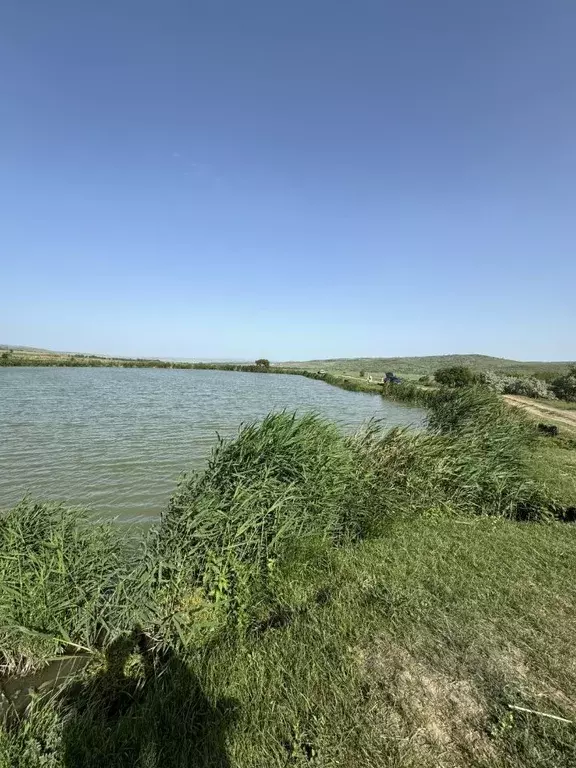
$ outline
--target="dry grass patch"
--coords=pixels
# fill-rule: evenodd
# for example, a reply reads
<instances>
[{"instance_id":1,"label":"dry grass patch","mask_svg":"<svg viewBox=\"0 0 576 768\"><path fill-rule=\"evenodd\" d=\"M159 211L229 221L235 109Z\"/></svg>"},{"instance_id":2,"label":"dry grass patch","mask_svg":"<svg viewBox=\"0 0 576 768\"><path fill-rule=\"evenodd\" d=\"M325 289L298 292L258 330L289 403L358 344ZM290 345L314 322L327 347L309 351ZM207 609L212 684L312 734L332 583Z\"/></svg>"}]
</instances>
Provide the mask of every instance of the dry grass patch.
<instances>
[{"instance_id":1,"label":"dry grass patch","mask_svg":"<svg viewBox=\"0 0 576 768\"><path fill-rule=\"evenodd\" d=\"M365 666L367 693L372 713L372 728L385 728L388 732L387 738L395 738L404 749L404 757L411 763L440 768L459 768L469 765L471 755L488 759L494 757L495 751L488 734L489 712L481 693L470 680L453 677L418 660L406 649L396 644L390 636L382 635L366 653Z\"/></svg>"}]
</instances>

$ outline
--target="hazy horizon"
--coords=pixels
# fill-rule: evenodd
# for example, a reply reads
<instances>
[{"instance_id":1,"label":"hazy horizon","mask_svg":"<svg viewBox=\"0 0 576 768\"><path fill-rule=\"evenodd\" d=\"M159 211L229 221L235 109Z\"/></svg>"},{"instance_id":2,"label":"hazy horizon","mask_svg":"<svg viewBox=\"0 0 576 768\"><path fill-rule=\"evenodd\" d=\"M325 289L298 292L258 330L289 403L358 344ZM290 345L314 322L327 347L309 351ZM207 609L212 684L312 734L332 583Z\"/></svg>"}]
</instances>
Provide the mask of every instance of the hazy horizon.
<instances>
[{"instance_id":1,"label":"hazy horizon","mask_svg":"<svg viewBox=\"0 0 576 768\"><path fill-rule=\"evenodd\" d=\"M555 362L562 363L573 362L569 359L524 359L512 357L502 357L487 353L471 352L458 352L442 353L422 355L357 355L343 356L339 355L328 357L299 357L282 359L269 357L270 361L274 364L280 363L318 361L366 359L376 359L440 357L448 357L461 356L465 357L476 356L510 360L516 362ZM141 359L147 359L178 362L244 363L252 363L256 358L221 358L213 356L194 357L174 356L169 357L161 355L144 355ZM42 348L30 345L13 345L2 343L0 349L33 350L58 354L75 354L90 355L114 358L136 358L136 355L124 354L113 355L108 353L82 350L58 350L51 348Z\"/></svg>"}]
</instances>

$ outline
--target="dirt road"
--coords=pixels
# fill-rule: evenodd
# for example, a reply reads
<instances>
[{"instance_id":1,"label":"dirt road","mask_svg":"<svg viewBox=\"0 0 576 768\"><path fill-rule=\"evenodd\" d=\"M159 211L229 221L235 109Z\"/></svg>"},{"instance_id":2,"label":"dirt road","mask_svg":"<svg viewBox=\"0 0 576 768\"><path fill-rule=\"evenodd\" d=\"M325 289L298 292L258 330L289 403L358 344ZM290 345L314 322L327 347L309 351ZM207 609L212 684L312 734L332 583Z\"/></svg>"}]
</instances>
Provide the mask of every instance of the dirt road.
<instances>
[{"instance_id":1,"label":"dirt road","mask_svg":"<svg viewBox=\"0 0 576 768\"><path fill-rule=\"evenodd\" d=\"M576 411L558 409L551 405L546 405L524 397L512 395L502 395L507 402L522 408L535 417L542 421L552 421L569 428L576 433Z\"/></svg>"}]
</instances>

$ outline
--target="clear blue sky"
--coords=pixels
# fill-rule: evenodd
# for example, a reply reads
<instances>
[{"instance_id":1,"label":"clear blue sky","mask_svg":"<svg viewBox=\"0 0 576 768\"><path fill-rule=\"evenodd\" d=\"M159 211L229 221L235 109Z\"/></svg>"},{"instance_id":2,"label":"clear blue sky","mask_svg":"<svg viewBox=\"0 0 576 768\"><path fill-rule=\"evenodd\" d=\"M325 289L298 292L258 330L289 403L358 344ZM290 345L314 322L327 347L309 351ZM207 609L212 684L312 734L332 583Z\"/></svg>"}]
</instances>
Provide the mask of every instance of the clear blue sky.
<instances>
[{"instance_id":1,"label":"clear blue sky","mask_svg":"<svg viewBox=\"0 0 576 768\"><path fill-rule=\"evenodd\" d=\"M196 2L192 0L2 0L0 14L0 342L68 350L179 357L302 359L311 357L404 355L476 352L526 359L572 359L576 357L576 4L571 0L412 0L400 1L258 0Z\"/></svg>"}]
</instances>

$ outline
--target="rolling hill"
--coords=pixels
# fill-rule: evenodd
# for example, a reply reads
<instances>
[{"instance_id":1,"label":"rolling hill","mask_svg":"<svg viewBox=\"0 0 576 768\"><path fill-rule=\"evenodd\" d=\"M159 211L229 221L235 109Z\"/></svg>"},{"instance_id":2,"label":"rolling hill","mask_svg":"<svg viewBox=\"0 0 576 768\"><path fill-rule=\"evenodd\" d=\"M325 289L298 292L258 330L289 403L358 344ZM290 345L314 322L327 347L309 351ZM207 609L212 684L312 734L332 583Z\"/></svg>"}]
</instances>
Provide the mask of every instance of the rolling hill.
<instances>
[{"instance_id":1,"label":"rolling hill","mask_svg":"<svg viewBox=\"0 0 576 768\"><path fill-rule=\"evenodd\" d=\"M402 375L428 375L441 368L459 365L466 366L477 372L491 370L506 373L521 373L528 374L541 371L551 371L566 372L572 363L564 361L555 362L521 361L476 354L455 354L450 355L411 357L398 357L348 358L302 361L298 362L294 361L278 364L287 367L298 367L313 370L323 369L327 371L353 373L363 370L371 374L383 373L390 371Z\"/></svg>"}]
</instances>

